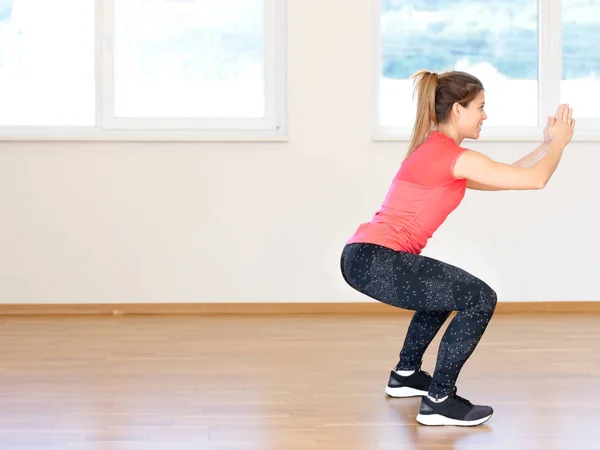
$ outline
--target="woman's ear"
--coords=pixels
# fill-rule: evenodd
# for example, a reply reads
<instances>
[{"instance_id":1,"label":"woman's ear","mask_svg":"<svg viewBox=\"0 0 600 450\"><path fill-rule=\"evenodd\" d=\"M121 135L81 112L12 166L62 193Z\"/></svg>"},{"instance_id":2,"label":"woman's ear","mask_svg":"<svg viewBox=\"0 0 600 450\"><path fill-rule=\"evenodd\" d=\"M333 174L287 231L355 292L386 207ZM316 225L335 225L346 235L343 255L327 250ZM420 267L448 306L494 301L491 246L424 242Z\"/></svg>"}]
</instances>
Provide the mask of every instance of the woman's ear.
<instances>
[{"instance_id":1,"label":"woman's ear","mask_svg":"<svg viewBox=\"0 0 600 450\"><path fill-rule=\"evenodd\" d=\"M458 116L460 112L461 106L458 102L455 102L452 108L454 113Z\"/></svg>"}]
</instances>

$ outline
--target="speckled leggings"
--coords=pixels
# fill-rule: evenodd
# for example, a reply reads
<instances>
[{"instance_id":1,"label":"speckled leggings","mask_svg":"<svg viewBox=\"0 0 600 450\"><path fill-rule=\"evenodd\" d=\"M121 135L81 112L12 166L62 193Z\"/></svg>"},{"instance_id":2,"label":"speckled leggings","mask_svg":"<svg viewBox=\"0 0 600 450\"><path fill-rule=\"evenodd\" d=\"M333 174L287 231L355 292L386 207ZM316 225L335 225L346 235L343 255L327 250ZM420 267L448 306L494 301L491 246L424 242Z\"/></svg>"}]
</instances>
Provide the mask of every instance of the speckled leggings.
<instances>
[{"instance_id":1,"label":"speckled leggings","mask_svg":"<svg viewBox=\"0 0 600 450\"><path fill-rule=\"evenodd\" d=\"M373 244L357 243L344 246L341 259L341 271L346 282L354 289L374 299L393 306L415 311L401 351L397 370L415 370L420 368L425 351L452 311L459 311L450 323L441 340L429 395L440 398L450 393L466 360L470 357L481 338L494 312L497 298L494 290L481 280L461 269L426 256L397 251Z\"/></svg>"}]
</instances>

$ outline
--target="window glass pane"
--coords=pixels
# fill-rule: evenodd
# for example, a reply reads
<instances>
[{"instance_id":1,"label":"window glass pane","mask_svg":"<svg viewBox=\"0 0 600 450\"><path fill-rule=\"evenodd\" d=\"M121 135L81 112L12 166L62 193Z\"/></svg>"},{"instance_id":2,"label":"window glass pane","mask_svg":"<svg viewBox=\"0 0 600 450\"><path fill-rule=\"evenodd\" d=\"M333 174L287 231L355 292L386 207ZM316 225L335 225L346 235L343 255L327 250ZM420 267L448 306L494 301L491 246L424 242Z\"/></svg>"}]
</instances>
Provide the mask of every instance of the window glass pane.
<instances>
[{"instance_id":1,"label":"window glass pane","mask_svg":"<svg viewBox=\"0 0 600 450\"><path fill-rule=\"evenodd\" d=\"M95 125L94 45L94 19L95 11L94 0L0 0L0 126L44 126L63 125L68 126Z\"/></svg>"},{"instance_id":2,"label":"window glass pane","mask_svg":"<svg viewBox=\"0 0 600 450\"><path fill-rule=\"evenodd\" d=\"M265 0L115 0L115 115L119 117L210 118L259 118L265 116Z\"/></svg>"},{"instance_id":3,"label":"window glass pane","mask_svg":"<svg viewBox=\"0 0 600 450\"><path fill-rule=\"evenodd\" d=\"M422 69L440 72L447 70L460 70L468 72L480 78L486 90L486 110L488 117L484 126L536 126L538 122L538 19L537 0L506 0L491 2L487 0L381 0L381 55L382 71L380 75L380 125L385 126L413 127L415 109L412 75Z\"/></svg>"},{"instance_id":4,"label":"window glass pane","mask_svg":"<svg viewBox=\"0 0 600 450\"><path fill-rule=\"evenodd\" d=\"M598 106L600 102L600 51L597 46L600 41L600 0L562 0L563 64L563 71L561 85L561 101L573 105L575 117L600 117Z\"/></svg>"}]
</instances>

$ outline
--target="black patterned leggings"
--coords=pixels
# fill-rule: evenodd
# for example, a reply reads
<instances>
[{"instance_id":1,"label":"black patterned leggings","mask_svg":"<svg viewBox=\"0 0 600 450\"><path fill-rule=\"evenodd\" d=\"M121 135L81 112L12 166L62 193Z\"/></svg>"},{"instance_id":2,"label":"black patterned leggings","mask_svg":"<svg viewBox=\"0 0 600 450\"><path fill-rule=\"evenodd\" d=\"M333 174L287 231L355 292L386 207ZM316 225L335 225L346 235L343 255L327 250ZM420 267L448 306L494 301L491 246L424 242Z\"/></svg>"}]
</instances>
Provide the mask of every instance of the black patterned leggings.
<instances>
[{"instance_id":1,"label":"black patterned leggings","mask_svg":"<svg viewBox=\"0 0 600 450\"><path fill-rule=\"evenodd\" d=\"M461 269L425 256L397 251L373 244L357 243L346 245L342 252L341 268L344 279L354 289L376 300L393 306L415 311L407 333L396 370L419 370L425 351L452 311L458 311L442 337L429 394L433 397L442 398L450 393L465 362L471 355L481 338L495 310L497 296L493 289L479 279Z\"/></svg>"}]
</instances>

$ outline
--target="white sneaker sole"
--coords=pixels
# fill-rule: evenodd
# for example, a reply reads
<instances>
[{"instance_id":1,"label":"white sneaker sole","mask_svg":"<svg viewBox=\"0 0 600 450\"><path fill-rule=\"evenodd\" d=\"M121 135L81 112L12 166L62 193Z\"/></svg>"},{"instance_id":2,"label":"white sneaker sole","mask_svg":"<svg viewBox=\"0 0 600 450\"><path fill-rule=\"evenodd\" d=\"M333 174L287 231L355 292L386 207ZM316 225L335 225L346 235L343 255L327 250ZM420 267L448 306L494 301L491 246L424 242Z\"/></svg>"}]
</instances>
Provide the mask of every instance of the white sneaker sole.
<instances>
[{"instance_id":1,"label":"white sneaker sole","mask_svg":"<svg viewBox=\"0 0 600 450\"><path fill-rule=\"evenodd\" d=\"M392 387L386 386L385 393L389 396L397 398L402 398L420 396L425 396L429 392L407 387Z\"/></svg>"},{"instance_id":2,"label":"white sneaker sole","mask_svg":"<svg viewBox=\"0 0 600 450\"><path fill-rule=\"evenodd\" d=\"M491 418L493 414L491 414L488 416L477 420L469 421L463 421L446 417L441 415L436 414L426 415L418 414L416 420L420 423L424 425L431 426L442 426L446 425L453 426L475 426L480 425L486 422Z\"/></svg>"}]
</instances>

